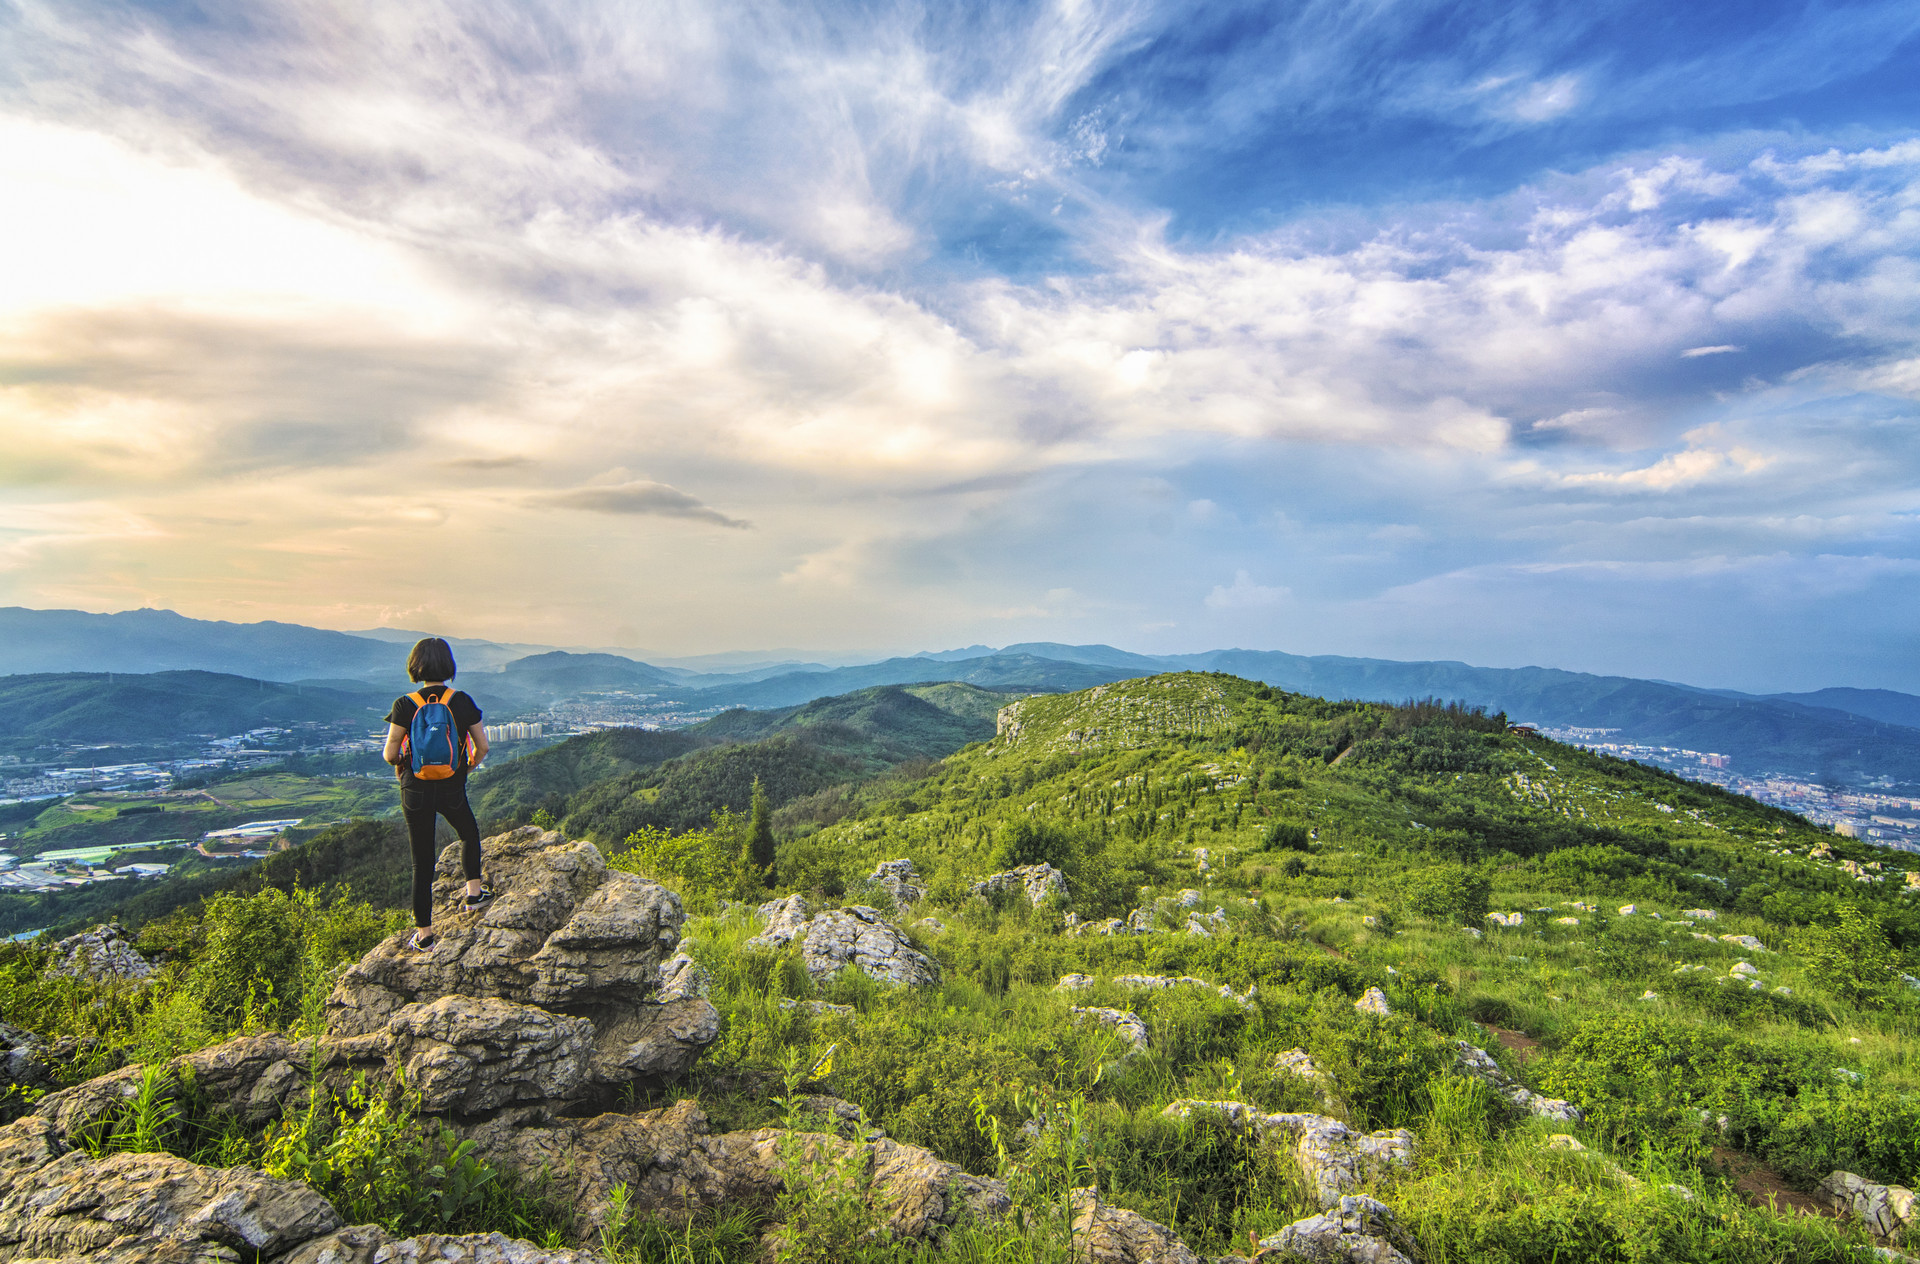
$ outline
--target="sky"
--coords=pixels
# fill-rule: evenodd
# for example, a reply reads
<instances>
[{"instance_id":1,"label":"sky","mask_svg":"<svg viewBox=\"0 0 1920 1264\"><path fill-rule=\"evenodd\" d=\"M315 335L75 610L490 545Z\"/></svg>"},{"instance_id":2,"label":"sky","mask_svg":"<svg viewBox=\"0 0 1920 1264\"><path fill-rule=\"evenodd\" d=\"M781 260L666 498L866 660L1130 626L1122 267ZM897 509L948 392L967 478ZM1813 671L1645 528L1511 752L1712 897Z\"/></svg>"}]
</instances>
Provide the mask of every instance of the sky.
<instances>
[{"instance_id":1,"label":"sky","mask_svg":"<svg viewBox=\"0 0 1920 1264\"><path fill-rule=\"evenodd\" d=\"M1920 686L1920 12L1911 1L1100 3L591 3L0 0L0 604L373 627L682 655L782 646L842 657L1045 639L1167 653L1234 647L1598 671L1752 690Z\"/></svg>"}]
</instances>

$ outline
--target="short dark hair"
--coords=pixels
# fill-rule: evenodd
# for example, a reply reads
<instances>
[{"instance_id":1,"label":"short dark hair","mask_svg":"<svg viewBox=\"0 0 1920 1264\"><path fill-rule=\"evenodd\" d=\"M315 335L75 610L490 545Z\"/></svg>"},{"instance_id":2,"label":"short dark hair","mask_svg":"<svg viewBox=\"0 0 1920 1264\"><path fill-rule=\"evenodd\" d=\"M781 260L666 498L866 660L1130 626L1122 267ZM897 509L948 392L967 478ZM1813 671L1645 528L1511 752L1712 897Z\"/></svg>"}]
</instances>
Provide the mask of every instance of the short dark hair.
<instances>
[{"instance_id":1,"label":"short dark hair","mask_svg":"<svg viewBox=\"0 0 1920 1264\"><path fill-rule=\"evenodd\" d=\"M410 651L407 664L410 679L419 682L442 682L454 680L457 669L451 648L446 640L435 636L419 640Z\"/></svg>"}]
</instances>

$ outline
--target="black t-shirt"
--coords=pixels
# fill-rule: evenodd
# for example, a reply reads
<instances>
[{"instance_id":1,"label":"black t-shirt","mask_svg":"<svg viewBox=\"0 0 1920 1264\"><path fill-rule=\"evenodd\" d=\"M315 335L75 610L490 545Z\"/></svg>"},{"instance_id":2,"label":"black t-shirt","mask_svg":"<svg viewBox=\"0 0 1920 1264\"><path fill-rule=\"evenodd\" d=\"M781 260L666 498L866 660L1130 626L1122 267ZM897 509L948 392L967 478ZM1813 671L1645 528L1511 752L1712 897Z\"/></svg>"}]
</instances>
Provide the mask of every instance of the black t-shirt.
<instances>
[{"instance_id":1,"label":"black t-shirt","mask_svg":"<svg viewBox=\"0 0 1920 1264\"><path fill-rule=\"evenodd\" d=\"M445 701L453 715L455 726L463 741L473 725L481 723L483 718L482 709L464 692L447 685L423 685L417 691L428 701ZM409 694L397 698L386 717L387 722L409 730L418 706ZM410 759L404 758L396 770L402 782L411 784L415 782ZM464 782L468 769L463 767L451 781ZM446 781L419 784L444 785Z\"/></svg>"}]
</instances>

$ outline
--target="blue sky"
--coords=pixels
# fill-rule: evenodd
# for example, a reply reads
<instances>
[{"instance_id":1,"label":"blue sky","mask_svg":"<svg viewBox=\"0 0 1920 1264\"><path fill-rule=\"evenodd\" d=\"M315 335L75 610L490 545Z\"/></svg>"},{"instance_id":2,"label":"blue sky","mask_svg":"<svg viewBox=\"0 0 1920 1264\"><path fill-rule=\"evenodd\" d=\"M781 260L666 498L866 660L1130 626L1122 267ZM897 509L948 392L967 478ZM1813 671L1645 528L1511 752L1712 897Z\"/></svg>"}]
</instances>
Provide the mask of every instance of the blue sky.
<instances>
[{"instance_id":1,"label":"blue sky","mask_svg":"<svg viewBox=\"0 0 1920 1264\"><path fill-rule=\"evenodd\" d=\"M690 654L782 644L841 655L1047 638L1170 652L1223 646L1559 666L1757 689L1853 684L1920 690L1920 429L1920 9L1911 4L550 4L0 4L0 603L107 610L152 603L203 617L442 627L450 633Z\"/></svg>"}]
</instances>

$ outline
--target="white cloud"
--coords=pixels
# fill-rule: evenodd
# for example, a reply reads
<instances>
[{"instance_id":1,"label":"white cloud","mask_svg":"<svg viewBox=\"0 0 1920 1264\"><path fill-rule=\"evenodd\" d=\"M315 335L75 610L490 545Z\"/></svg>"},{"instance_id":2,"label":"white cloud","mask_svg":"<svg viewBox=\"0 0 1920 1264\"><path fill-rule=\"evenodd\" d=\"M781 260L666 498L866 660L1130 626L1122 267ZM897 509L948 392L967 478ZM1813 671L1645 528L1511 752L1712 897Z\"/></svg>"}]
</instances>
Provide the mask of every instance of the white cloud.
<instances>
[{"instance_id":1,"label":"white cloud","mask_svg":"<svg viewBox=\"0 0 1920 1264\"><path fill-rule=\"evenodd\" d=\"M1238 570L1231 586L1216 585L1205 598L1205 605L1212 609L1225 611L1263 609L1278 606L1290 596L1290 590L1283 586L1264 586L1255 582L1246 570Z\"/></svg>"}]
</instances>

